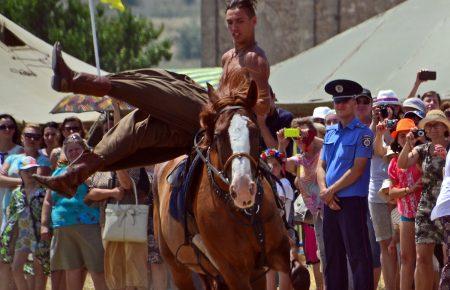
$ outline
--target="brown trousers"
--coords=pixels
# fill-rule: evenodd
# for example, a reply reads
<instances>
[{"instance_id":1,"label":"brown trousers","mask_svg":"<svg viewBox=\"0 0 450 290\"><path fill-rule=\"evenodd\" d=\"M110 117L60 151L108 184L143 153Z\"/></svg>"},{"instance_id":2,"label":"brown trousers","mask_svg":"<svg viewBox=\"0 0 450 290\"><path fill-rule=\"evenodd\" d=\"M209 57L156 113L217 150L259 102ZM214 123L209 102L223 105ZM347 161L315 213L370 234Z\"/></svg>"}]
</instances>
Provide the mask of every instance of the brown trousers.
<instances>
[{"instance_id":1,"label":"brown trousers","mask_svg":"<svg viewBox=\"0 0 450 290\"><path fill-rule=\"evenodd\" d=\"M199 128L199 113L208 100L208 96L206 90L186 76L163 70L153 69L143 69L119 73L108 76L111 83L111 89L108 95L119 100L124 101L138 108L126 116L104 136L95 148L94 152L104 157L106 162L105 167L101 170L114 170L149 165L169 160L186 153L191 149L194 136Z\"/></svg>"}]
</instances>

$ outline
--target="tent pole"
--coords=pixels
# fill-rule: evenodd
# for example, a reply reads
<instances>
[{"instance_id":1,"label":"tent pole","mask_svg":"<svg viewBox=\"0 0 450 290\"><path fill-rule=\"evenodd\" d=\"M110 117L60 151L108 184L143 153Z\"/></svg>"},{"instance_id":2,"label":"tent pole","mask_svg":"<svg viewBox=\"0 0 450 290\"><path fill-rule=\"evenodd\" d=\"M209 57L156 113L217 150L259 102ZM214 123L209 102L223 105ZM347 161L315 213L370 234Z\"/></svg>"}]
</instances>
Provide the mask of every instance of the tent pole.
<instances>
[{"instance_id":1,"label":"tent pole","mask_svg":"<svg viewBox=\"0 0 450 290\"><path fill-rule=\"evenodd\" d=\"M96 65L97 71L97 75L99 76L101 75L100 68L99 53L98 48L98 44L97 37L95 20L94 7L93 0L89 0L89 6L91 23L92 33L93 37L94 51Z\"/></svg>"},{"instance_id":2,"label":"tent pole","mask_svg":"<svg viewBox=\"0 0 450 290\"><path fill-rule=\"evenodd\" d=\"M96 28L95 17L93 0L89 0L89 5L91 24L92 32L94 49L95 63L96 63L97 73L98 76L101 76L100 64L99 55L98 42ZM103 111L102 113L106 116L106 121L109 128L109 121L110 123L109 117L107 111Z\"/></svg>"}]
</instances>

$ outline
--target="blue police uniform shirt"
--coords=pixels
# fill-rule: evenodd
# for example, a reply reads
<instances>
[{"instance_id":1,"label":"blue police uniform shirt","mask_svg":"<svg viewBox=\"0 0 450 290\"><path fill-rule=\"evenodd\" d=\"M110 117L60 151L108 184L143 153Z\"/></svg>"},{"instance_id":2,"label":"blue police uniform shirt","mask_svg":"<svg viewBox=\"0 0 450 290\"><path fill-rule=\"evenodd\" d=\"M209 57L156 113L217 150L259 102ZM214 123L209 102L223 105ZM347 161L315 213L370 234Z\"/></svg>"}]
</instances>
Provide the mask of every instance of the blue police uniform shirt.
<instances>
[{"instance_id":1,"label":"blue police uniform shirt","mask_svg":"<svg viewBox=\"0 0 450 290\"><path fill-rule=\"evenodd\" d=\"M373 152L373 132L356 118L344 128L340 123L328 127L324 139L323 149L321 155L321 160L326 161L326 184L328 188L343 176L344 173L353 167L355 158L369 158L363 173L356 182L336 193L338 197L347 197L360 196L365 197L368 195L368 191L370 176L370 162Z\"/></svg>"}]
</instances>

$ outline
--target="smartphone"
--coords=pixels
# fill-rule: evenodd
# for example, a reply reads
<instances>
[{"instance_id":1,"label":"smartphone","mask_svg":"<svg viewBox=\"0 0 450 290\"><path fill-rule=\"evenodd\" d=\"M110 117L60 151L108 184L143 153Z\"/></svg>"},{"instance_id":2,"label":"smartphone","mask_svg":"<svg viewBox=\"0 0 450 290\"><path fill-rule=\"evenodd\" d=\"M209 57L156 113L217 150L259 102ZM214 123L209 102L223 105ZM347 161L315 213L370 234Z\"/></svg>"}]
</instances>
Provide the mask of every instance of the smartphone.
<instances>
[{"instance_id":1,"label":"smartphone","mask_svg":"<svg viewBox=\"0 0 450 290\"><path fill-rule=\"evenodd\" d=\"M436 71L421 71L419 74L419 79L424 81L431 80L436 80Z\"/></svg>"},{"instance_id":2,"label":"smartphone","mask_svg":"<svg viewBox=\"0 0 450 290\"><path fill-rule=\"evenodd\" d=\"M296 138L300 137L300 129L298 128L285 128L284 131L284 137L287 138Z\"/></svg>"}]
</instances>

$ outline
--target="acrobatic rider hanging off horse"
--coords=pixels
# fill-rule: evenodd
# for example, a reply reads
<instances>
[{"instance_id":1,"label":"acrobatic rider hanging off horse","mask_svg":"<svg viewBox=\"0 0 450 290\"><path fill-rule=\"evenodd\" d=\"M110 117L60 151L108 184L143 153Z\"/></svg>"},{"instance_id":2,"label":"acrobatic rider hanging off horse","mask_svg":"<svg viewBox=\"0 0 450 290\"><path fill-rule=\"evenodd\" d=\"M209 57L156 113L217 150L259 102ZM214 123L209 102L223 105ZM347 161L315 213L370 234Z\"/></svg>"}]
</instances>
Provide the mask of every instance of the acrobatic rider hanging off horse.
<instances>
[{"instance_id":1,"label":"acrobatic rider hanging off horse","mask_svg":"<svg viewBox=\"0 0 450 290\"><path fill-rule=\"evenodd\" d=\"M54 73L52 80L52 86L56 91L77 93L98 96L107 95L139 108L126 116L108 132L93 150L84 152L69 168L65 174L55 177L35 176L40 183L53 190L70 196L74 195L79 184L97 171L107 171L142 166L166 161L187 153L192 147L193 137L200 127L199 120L199 113L208 100L208 95L205 89L184 75L157 69L143 69L121 72L105 76L99 76L72 71L63 61L60 44L56 42L53 52L52 66ZM248 0L232 1L227 5L226 18L228 28L234 43L234 48L225 53L222 58L223 73L219 85L219 92L226 94L229 89L240 82L255 81L258 88L258 101L254 108L256 114L266 114L269 110L269 89L268 80L270 72L269 65L264 52L255 42L255 30L256 20L254 2Z\"/></svg>"},{"instance_id":2,"label":"acrobatic rider hanging off horse","mask_svg":"<svg viewBox=\"0 0 450 290\"><path fill-rule=\"evenodd\" d=\"M108 132L92 151L86 151L70 166L65 174L55 177L35 176L38 182L51 189L69 197L74 195L78 186L91 175L97 171L109 171L126 168L137 167L163 162L187 153L191 150L194 136L200 127L199 114L208 100L207 91L187 76L159 69L142 69L122 72L105 76L99 76L76 72L70 69L63 60L60 43L56 43L53 51L52 68L54 72L51 85L56 91L77 93L98 96L109 96L137 107ZM270 108L270 100L268 80L270 72L269 65L264 52L255 42L255 29L256 23L255 0L232 0L226 6L226 19L228 28L233 40L234 48L225 53L222 58L223 73L219 85L219 95L227 95L230 89L243 82L255 81L258 89L258 99L254 109L255 114L266 115ZM291 272L294 289L305 289L304 268L297 262Z\"/></svg>"}]
</instances>

